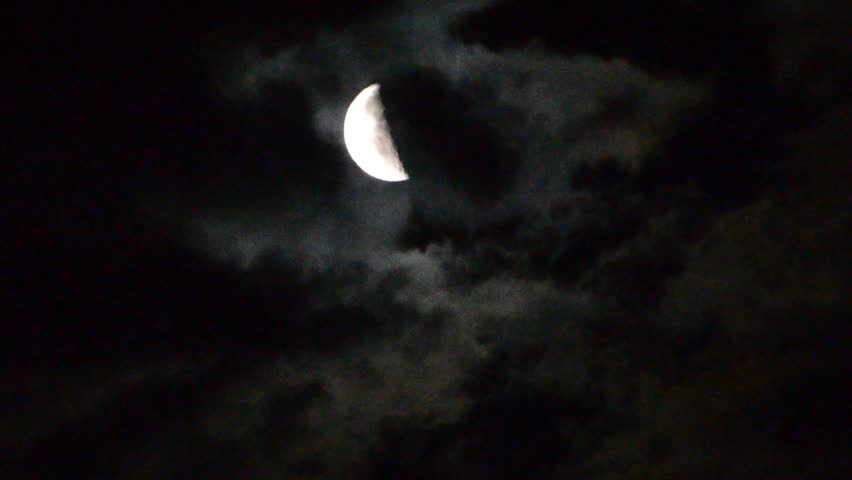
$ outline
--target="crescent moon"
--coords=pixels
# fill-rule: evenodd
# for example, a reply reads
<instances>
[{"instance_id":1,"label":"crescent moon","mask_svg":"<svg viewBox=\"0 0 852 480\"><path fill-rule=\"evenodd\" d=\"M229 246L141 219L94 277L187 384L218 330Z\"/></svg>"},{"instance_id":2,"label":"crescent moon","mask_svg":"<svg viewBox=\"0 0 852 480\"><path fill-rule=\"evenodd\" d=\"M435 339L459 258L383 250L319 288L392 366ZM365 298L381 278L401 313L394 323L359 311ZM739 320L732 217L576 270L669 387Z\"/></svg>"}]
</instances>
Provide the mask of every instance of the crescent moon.
<instances>
[{"instance_id":1,"label":"crescent moon","mask_svg":"<svg viewBox=\"0 0 852 480\"><path fill-rule=\"evenodd\" d=\"M384 108L379 94L380 86L376 83L367 87L356 96L349 106L344 119L344 141L348 152L352 159L364 172L373 177L384 181L393 182L404 181L409 178L400 160L389 129L384 113Z\"/></svg>"}]
</instances>

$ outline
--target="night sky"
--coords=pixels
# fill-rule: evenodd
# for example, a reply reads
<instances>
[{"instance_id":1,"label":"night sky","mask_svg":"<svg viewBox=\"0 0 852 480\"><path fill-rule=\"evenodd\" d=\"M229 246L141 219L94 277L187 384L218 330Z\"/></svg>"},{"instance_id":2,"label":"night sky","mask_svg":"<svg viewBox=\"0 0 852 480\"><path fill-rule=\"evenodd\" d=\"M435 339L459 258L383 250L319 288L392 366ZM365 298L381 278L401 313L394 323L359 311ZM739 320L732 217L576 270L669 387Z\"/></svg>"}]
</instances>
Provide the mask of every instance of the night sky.
<instances>
[{"instance_id":1,"label":"night sky","mask_svg":"<svg viewBox=\"0 0 852 480\"><path fill-rule=\"evenodd\" d=\"M2 100L5 113L2 309L0 313L0 478L203 479L818 479L850 478L852 374L852 113L852 3L838 0L682 0L569 2L496 0L356 2L282 1L225 7L209 2L152 3L22 2L5 9L11 37ZM378 81L393 140L411 180L391 184L370 178L351 161L341 137L345 110L358 91Z\"/></svg>"}]
</instances>

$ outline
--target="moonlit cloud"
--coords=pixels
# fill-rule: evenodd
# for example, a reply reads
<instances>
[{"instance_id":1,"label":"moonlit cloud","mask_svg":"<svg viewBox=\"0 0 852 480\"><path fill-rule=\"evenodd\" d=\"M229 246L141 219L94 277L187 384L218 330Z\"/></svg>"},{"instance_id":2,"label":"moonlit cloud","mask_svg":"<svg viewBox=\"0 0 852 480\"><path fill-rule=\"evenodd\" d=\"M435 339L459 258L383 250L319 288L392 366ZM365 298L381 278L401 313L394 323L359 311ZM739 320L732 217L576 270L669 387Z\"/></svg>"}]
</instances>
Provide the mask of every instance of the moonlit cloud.
<instances>
[{"instance_id":1,"label":"moonlit cloud","mask_svg":"<svg viewBox=\"0 0 852 480\"><path fill-rule=\"evenodd\" d=\"M236 102L259 95L263 85L286 81L300 85L314 108L314 127L324 140L339 148L339 161L351 166L342 144L342 123L348 103L363 87L383 78L389 81L412 68L437 69L461 95L473 96L474 121L484 122L496 132L498 142L512 147L519 169L512 175L510 188L487 209L474 207L449 185L449 179L431 178L397 191L373 185L356 170L347 169L349 179L331 209L350 213L346 216L320 211L306 223L283 220L275 215L251 214L253 224L269 224L268 231L283 223L289 235L310 239L311 257L350 256L359 248L338 239L342 233L364 239L363 251L388 250L391 239L405 223L403 212L411 202L438 220L470 227L529 211L544 210L571 200L570 180L577 167L603 159L616 159L634 172L641 167L642 158L668 137L680 111L696 104L704 95L702 87L676 79L657 79L621 60L604 60L589 56L570 58L531 49L495 53L477 45L466 45L448 35L449 22L462 12L475 10L490 2L448 2L434 9L416 5L397 8L377 18L339 30L323 31L308 43L296 45L268 58L246 50L242 61L236 63L225 93ZM264 248L306 251L273 234L260 241L258 234L246 233L247 239L240 239L240 220L229 220L227 213L213 211L209 222L194 220L204 233L207 245L220 253L227 249L248 260ZM472 85L485 85L497 95L478 94ZM630 108L620 107L619 99L626 99Z\"/></svg>"},{"instance_id":2,"label":"moonlit cloud","mask_svg":"<svg viewBox=\"0 0 852 480\"><path fill-rule=\"evenodd\" d=\"M846 3L834 0L741 3L673 0L637 5L619 0L577 4L568 18L546 0L394 1L353 5L324 1L269 3L235 12L232 8L179 9L166 16L148 7L65 11L73 21L56 23L27 6L17 37L29 39L40 21L45 34L19 50L14 106L26 113L12 147L15 212L9 240L8 321L3 321L4 386L0 412L0 458L8 478L279 478L283 479L430 478L759 478L777 476L831 478L848 466L842 405L848 405L849 272L847 171L852 124L840 66L848 64ZM364 174L346 153L343 131L345 109L364 86L381 83L385 114L409 181L384 183Z\"/></svg>"},{"instance_id":3,"label":"moonlit cloud","mask_svg":"<svg viewBox=\"0 0 852 480\"><path fill-rule=\"evenodd\" d=\"M701 342L707 305L687 308L694 291L688 272L669 285L691 250L687 236L693 185L680 186L676 194L685 204L661 207L653 199L614 181L596 190L574 182L578 170L612 164L628 180L644 174L648 156L662 153L685 114L713 98L710 85L673 76L657 77L625 60L583 55L568 57L531 47L494 51L449 35L450 20L491 2L446 2L434 8L408 4L341 29L320 31L312 40L269 55L246 49L225 80L222 94L233 104L264 102L267 85L295 85L307 98L313 130L332 150L344 172L342 184L322 195L307 195L311 187L282 177L280 196L286 200L264 209L210 207L170 216L182 220L191 246L250 275L261 268L272 285L276 275L308 285L305 312L281 314L280 322L306 322L322 332L325 322L366 322L333 348L281 352L263 360L249 378L233 383L205 402L199 430L223 442L261 441L281 420L272 413L282 401L291 407L299 448L282 453L280 470L311 460L326 466L328 476L340 473L333 468L362 468L390 422L426 428L464 423L472 409L490 395L470 386L483 369L496 369L493 388L501 392L547 392L589 409L620 408L634 415L657 418L658 412L647 412L636 395L664 395L645 379L642 368L677 365L677 342ZM514 161L506 188L493 190L490 202L472 202L463 182L431 171L404 184L386 184L367 177L350 162L343 145L343 120L347 105L363 87L379 81L402 89L400 77L419 71L438 72L452 97L464 98L464 122L482 124ZM625 455L617 437L589 430L575 435L599 454ZM446 228L413 246L399 239L411 228ZM411 149L404 164L439 162L439 152ZM652 434L639 427L619 434L633 439ZM418 128L417 123L395 130L402 135ZM442 455L452 459L455 446L448 445ZM504 225L503 233L489 233L494 225ZM653 342L670 342L659 353ZM702 383L688 395L701 395ZM663 313L649 309L657 302Z\"/></svg>"},{"instance_id":4,"label":"moonlit cloud","mask_svg":"<svg viewBox=\"0 0 852 480\"><path fill-rule=\"evenodd\" d=\"M398 247L398 238L416 208L430 221L445 222L465 230L513 216L525 218L525 235L538 235L538 229L552 227L551 208L573 202L572 175L579 166L613 158L633 172L641 168L642 158L669 135L681 109L695 105L704 93L700 86L677 79L657 79L622 60L605 60L591 56L568 58L530 48L497 53L478 45L466 45L448 35L450 19L489 2L448 2L437 8L401 8L341 30L322 31L312 40L267 57L247 50L235 67L223 93L235 103L263 101L264 85L286 82L300 86L313 108L313 128L324 141L339 148L339 160L347 165L345 184L329 198L301 201L290 211L207 210L193 215L190 235L195 245L222 261L252 271L259 257L297 266L306 278L318 279L321 290L312 294L312 308L363 308L392 327L329 356L317 353L277 356L248 384L234 385L234 393L213 400L205 424L213 436L241 437L257 435L270 421L261 414L280 392L315 384L319 392L304 415L312 435L302 439L308 452L335 449L337 463L360 458L387 418L416 419L452 423L462 416L473 400L461 390L470 371L492 360L498 352L537 345L544 350L528 380L579 393L588 378L587 367L578 363L581 347L564 354L558 344L572 345L600 309L599 301L588 293L558 285L548 279L524 277L524 268L482 276L482 256L436 237L423 250ZM453 93L470 98L470 121L482 122L495 132L496 141L510 147L518 166L508 188L486 208L474 205L445 179L429 177L412 186L383 184L368 178L350 163L342 144L342 124L347 104L365 86L378 81L394 82L397 76L420 67L437 71L448 81ZM503 247L506 257L522 264L530 252ZM349 265L359 273L349 280L331 280ZM588 197L575 206L573 216L582 216ZM570 235L575 221L564 218L563 234ZM421 161L431 161L426 151Z\"/></svg>"}]
</instances>

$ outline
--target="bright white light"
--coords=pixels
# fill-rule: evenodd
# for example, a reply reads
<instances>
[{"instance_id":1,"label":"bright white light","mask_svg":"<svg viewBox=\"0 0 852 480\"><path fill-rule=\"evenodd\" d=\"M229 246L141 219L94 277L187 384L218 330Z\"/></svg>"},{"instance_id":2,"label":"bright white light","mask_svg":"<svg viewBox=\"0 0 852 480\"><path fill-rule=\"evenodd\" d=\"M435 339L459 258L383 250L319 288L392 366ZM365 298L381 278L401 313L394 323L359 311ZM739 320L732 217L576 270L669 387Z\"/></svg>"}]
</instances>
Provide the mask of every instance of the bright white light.
<instances>
[{"instance_id":1,"label":"bright white light","mask_svg":"<svg viewBox=\"0 0 852 480\"><path fill-rule=\"evenodd\" d=\"M353 160L363 171L371 176L384 181L403 181L409 178L400 160L389 130L379 92L380 84L372 84L359 93L349 106L344 121L344 140L348 151Z\"/></svg>"}]
</instances>

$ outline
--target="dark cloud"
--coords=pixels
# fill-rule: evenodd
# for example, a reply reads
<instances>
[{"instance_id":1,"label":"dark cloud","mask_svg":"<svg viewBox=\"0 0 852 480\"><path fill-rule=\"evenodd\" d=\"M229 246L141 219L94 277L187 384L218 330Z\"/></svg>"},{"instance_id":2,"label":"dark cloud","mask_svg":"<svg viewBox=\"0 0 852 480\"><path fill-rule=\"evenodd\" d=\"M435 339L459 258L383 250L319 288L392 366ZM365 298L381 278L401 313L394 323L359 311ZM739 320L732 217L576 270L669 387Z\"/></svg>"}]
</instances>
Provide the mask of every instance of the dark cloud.
<instances>
[{"instance_id":1,"label":"dark cloud","mask_svg":"<svg viewBox=\"0 0 852 480\"><path fill-rule=\"evenodd\" d=\"M406 159L406 168L411 178L414 199L429 193L429 185L443 183L469 203L487 205L497 203L505 194L518 167L511 151L504 145L499 132L487 125L487 118L477 118L474 102L464 96L469 93L454 89L447 79L437 70L417 69L397 75L382 85L382 99L388 106L386 113L390 124L395 126L392 132L397 142L400 155ZM496 101L496 95L487 96L479 90L477 100L481 102L483 97ZM415 97L409 92L419 92Z\"/></svg>"},{"instance_id":2,"label":"dark cloud","mask_svg":"<svg viewBox=\"0 0 852 480\"><path fill-rule=\"evenodd\" d=\"M3 327L5 388L0 419L0 458L15 478L70 476L93 478L482 478L753 478L830 478L843 470L848 427L842 422L849 332L848 188L842 158L848 157L849 110L824 100L837 87L827 80L812 91L795 85L824 76L815 71L796 72L806 54L786 58L783 46L804 35L810 53L822 43L789 27L786 12L806 8L800 19L819 19L818 7L748 3L735 8L700 2L659 2L655 9L606 1L558 18L544 3L470 1L381 5L356 17L352 9L323 13L302 6L263 10L263 22L210 29L203 51L214 67L168 81L180 55L149 71L151 86L112 96L135 120L108 128L116 145L97 147L94 167L79 162L89 148L71 140L99 129L95 117L77 125L63 116L55 149L32 151L47 162L30 173L47 184L73 169L95 192L72 196L75 186L61 186L29 211L61 241L21 226L8 251L14 252L11 322ZM348 159L340 139L343 112L359 89L379 80L392 129L411 181L384 184L364 176ZM98 74L64 92L97 91ZM199 63L192 34L178 50ZM61 169L51 153L63 152L72 166ZM149 53L152 39L134 47Z\"/></svg>"},{"instance_id":3,"label":"dark cloud","mask_svg":"<svg viewBox=\"0 0 852 480\"><path fill-rule=\"evenodd\" d=\"M520 2L516 1L495 2L493 6L477 12L455 26L456 33L468 42L477 42L498 50L535 43L568 55L591 54L605 58L624 58L655 74L680 74L696 78L714 74L724 74L723 70L733 67L762 68L772 31L767 18L758 14L764 6L754 1L715 4L708 2L676 0L663 0L640 4L618 0L608 0L588 4L574 5L564 11L547 1Z\"/></svg>"}]
</instances>

